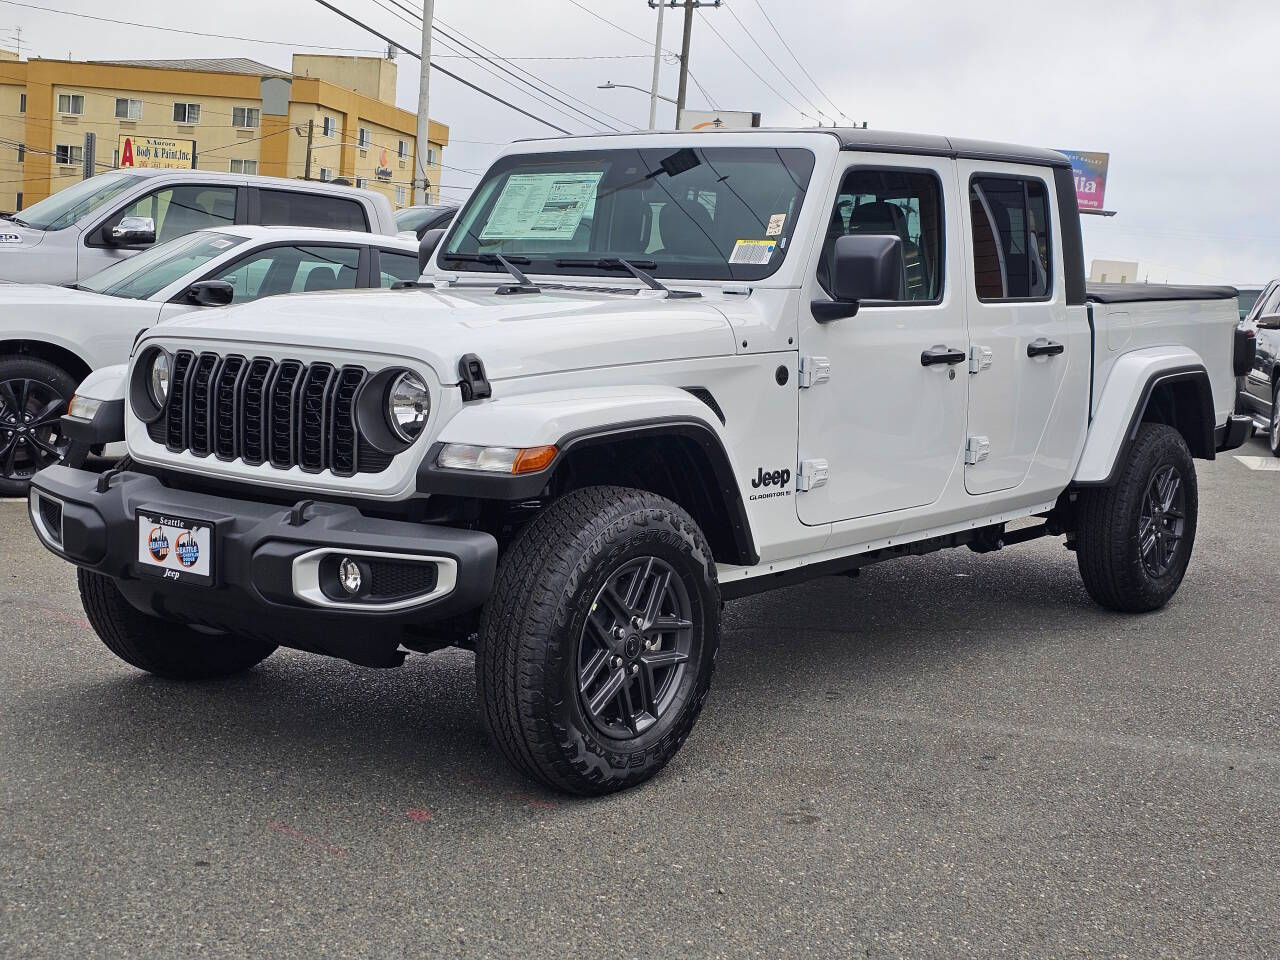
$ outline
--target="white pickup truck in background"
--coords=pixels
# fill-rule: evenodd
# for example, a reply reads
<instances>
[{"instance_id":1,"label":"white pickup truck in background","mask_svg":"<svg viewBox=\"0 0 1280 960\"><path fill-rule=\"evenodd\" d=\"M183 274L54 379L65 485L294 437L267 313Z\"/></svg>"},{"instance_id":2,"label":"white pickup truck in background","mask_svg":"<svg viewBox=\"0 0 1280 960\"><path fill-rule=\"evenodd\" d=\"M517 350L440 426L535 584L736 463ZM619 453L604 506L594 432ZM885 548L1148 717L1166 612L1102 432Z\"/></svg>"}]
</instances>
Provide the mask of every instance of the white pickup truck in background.
<instances>
[{"instance_id":1,"label":"white pickup truck in background","mask_svg":"<svg viewBox=\"0 0 1280 960\"><path fill-rule=\"evenodd\" d=\"M47 549L77 565L86 615L110 650L140 669L186 679L247 670L282 644L380 667L452 644L476 648L480 706L490 735L516 767L558 789L592 795L635 785L659 771L688 737L711 685L724 600L905 555L963 546L986 552L1038 537L1064 537L1091 597L1114 611L1153 611L1174 596L1190 563L1199 510L1194 461L1242 444L1251 422L1234 414L1235 381L1251 364L1253 343L1239 336L1233 288L1086 287L1079 214L1069 161L1054 151L935 136L826 129L620 135L511 144L493 164L443 237L424 236L424 281L395 290L272 299L180 317L143 333L125 370L83 385L84 415L67 423L86 442L128 441L129 462L108 476L54 465L32 481L31 524Z\"/></svg>"},{"instance_id":2,"label":"white pickup truck in background","mask_svg":"<svg viewBox=\"0 0 1280 960\"><path fill-rule=\"evenodd\" d=\"M379 193L338 184L195 170L128 169L102 173L67 188L0 220L0 280L27 283L70 284L90 276L147 248L204 228L252 224L306 226L394 235L398 230L389 201Z\"/></svg>"}]
</instances>

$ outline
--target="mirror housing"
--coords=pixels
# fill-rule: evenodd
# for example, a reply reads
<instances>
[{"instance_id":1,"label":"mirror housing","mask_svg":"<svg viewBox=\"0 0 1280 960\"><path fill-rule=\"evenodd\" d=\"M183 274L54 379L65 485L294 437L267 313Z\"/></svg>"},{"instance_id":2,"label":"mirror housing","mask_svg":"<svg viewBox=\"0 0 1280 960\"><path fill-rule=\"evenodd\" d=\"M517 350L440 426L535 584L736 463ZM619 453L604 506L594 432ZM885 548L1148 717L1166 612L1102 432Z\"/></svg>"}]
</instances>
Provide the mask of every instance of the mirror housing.
<instances>
[{"instance_id":1,"label":"mirror housing","mask_svg":"<svg viewBox=\"0 0 1280 960\"><path fill-rule=\"evenodd\" d=\"M112 246L125 247L153 245L156 241L156 232L154 220L149 217L125 216L117 224L104 231L106 235L104 239Z\"/></svg>"},{"instance_id":2,"label":"mirror housing","mask_svg":"<svg viewBox=\"0 0 1280 960\"><path fill-rule=\"evenodd\" d=\"M234 287L228 281L214 280L207 280L193 283L187 288L183 295L186 302L199 306L206 306L211 307L230 305L234 298Z\"/></svg>"},{"instance_id":3,"label":"mirror housing","mask_svg":"<svg viewBox=\"0 0 1280 960\"><path fill-rule=\"evenodd\" d=\"M816 300L810 305L815 319L822 323L856 315L862 301L895 301L900 299L904 265L903 244L899 237L892 235L868 234L852 234L836 238L830 278L832 300Z\"/></svg>"},{"instance_id":4,"label":"mirror housing","mask_svg":"<svg viewBox=\"0 0 1280 960\"><path fill-rule=\"evenodd\" d=\"M424 232L420 239L418 255L419 276L423 274L430 259L447 230L440 228L434 228Z\"/></svg>"},{"instance_id":5,"label":"mirror housing","mask_svg":"<svg viewBox=\"0 0 1280 960\"><path fill-rule=\"evenodd\" d=\"M1269 314L1259 317L1256 328L1270 330L1280 330L1280 314Z\"/></svg>"}]
</instances>

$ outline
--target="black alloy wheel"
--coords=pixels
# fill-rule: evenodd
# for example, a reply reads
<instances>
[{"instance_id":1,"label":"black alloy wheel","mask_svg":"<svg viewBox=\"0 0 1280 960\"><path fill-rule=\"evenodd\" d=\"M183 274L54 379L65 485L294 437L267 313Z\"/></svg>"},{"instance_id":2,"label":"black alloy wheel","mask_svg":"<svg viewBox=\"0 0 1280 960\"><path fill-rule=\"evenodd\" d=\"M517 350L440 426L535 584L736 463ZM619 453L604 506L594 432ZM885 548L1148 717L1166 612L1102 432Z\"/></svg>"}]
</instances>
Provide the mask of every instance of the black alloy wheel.
<instances>
[{"instance_id":1,"label":"black alloy wheel","mask_svg":"<svg viewBox=\"0 0 1280 960\"><path fill-rule=\"evenodd\" d=\"M68 442L60 433L60 418L66 412L68 401L54 386L44 380L27 378L0 379L0 481L25 484L40 470L62 460L66 455Z\"/></svg>"},{"instance_id":2,"label":"black alloy wheel","mask_svg":"<svg viewBox=\"0 0 1280 960\"><path fill-rule=\"evenodd\" d=\"M602 734L618 741L641 735L659 721L672 706L690 658L694 632L691 601L682 579L667 562L651 556L631 559L609 574L595 599L580 635L577 658L578 689L584 712Z\"/></svg>"},{"instance_id":3,"label":"black alloy wheel","mask_svg":"<svg viewBox=\"0 0 1280 960\"><path fill-rule=\"evenodd\" d=\"M1139 522L1139 544L1144 567L1152 577L1165 577L1174 566L1186 521L1185 494L1181 478L1173 465L1166 464L1159 467L1153 474L1144 493Z\"/></svg>"},{"instance_id":4,"label":"black alloy wheel","mask_svg":"<svg viewBox=\"0 0 1280 960\"><path fill-rule=\"evenodd\" d=\"M1280 457L1280 381L1273 385L1272 398L1272 406L1270 420L1270 430L1268 440L1269 448L1273 456Z\"/></svg>"}]
</instances>

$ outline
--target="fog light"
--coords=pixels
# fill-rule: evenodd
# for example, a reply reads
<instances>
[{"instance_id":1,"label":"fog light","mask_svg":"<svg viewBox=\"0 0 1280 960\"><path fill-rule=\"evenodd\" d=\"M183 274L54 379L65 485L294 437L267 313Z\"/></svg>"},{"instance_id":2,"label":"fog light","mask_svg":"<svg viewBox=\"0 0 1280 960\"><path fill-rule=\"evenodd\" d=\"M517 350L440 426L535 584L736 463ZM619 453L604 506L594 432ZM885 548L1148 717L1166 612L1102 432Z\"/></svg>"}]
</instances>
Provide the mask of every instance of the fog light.
<instances>
[{"instance_id":1,"label":"fog light","mask_svg":"<svg viewBox=\"0 0 1280 960\"><path fill-rule=\"evenodd\" d=\"M363 574L359 564L350 558L343 558L340 563L338 571L340 584L345 592L352 597L358 596L363 588Z\"/></svg>"}]
</instances>

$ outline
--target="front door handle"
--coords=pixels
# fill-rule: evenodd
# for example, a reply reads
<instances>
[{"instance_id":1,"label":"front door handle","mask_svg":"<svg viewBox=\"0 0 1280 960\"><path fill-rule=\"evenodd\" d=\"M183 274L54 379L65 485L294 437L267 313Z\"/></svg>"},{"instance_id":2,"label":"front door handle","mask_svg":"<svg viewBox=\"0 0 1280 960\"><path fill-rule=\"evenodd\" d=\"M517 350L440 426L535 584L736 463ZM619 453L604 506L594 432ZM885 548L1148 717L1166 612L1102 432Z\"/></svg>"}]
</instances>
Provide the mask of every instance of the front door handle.
<instances>
[{"instance_id":1,"label":"front door handle","mask_svg":"<svg viewBox=\"0 0 1280 960\"><path fill-rule=\"evenodd\" d=\"M967 359L967 352L941 345L936 345L921 352L921 364L926 367L938 364L946 364L951 365L963 362Z\"/></svg>"},{"instance_id":2,"label":"front door handle","mask_svg":"<svg viewBox=\"0 0 1280 960\"><path fill-rule=\"evenodd\" d=\"M1027 345L1027 354L1029 358L1034 358L1040 356L1055 356L1061 354L1066 350L1063 344L1049 340L1045 338L1038 338Z\"/></svg>"}]
</instances>

